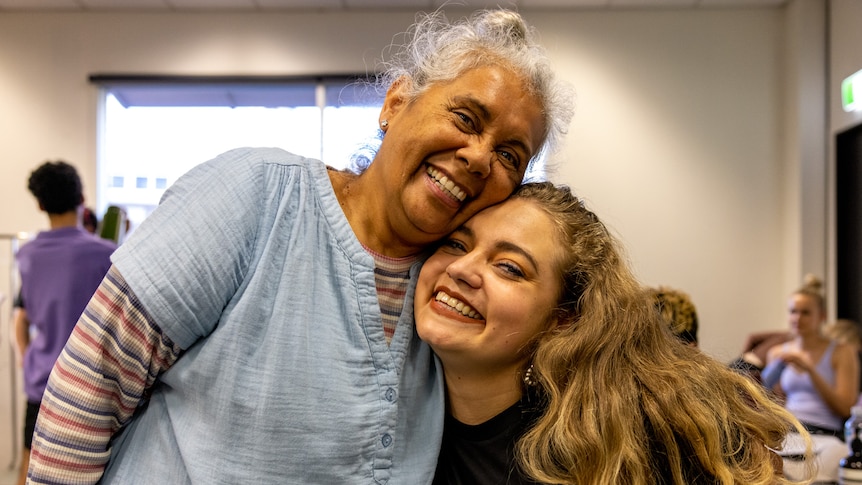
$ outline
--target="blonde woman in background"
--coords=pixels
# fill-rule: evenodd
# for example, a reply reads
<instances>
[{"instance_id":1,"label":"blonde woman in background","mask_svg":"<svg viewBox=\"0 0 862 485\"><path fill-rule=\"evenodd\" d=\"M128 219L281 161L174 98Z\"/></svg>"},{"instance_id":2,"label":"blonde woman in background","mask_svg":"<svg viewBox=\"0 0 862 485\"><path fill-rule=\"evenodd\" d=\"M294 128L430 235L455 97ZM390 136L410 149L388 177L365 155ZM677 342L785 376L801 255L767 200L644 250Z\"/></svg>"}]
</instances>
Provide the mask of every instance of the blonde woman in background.
<instances>
[{"instance_id":1,"label":"blonde woman in background","mask_svg":"<svg viewBox=\"0 0 862 485\"><path fill-rule=\"evenodd\" d=\"M860 376L860 365L857 349L851 345L830 338L823 331L827 316L821 281L812 275L808 275L803 286L791 294L788 303L788 320L793 339L770 349L767 355L767 364L762 373L763 384L777 393L784 401L785 407L797 417L812 434L832 435L843 441L843 426L859 396Z\"/></svg>"}]
</instances>

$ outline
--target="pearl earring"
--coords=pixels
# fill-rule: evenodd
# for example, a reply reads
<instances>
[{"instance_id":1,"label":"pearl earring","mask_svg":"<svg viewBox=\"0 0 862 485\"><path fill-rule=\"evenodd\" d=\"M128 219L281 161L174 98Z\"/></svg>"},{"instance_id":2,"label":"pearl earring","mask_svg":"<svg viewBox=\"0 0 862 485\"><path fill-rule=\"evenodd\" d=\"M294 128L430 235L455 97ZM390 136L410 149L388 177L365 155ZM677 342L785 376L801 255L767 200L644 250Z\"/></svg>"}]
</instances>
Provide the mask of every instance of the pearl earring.
<instances>
[{"instance_id":1,"label":"pearl earring","mask_svg":"<svg viewBox=\"0 0 862 485\"><path fill-rule=\"evenodd\" d=\"M538 384L533 376L533 364L530 364L523 376L523 381L527 386L532 387Z\"/></svg>"}]
</instances>

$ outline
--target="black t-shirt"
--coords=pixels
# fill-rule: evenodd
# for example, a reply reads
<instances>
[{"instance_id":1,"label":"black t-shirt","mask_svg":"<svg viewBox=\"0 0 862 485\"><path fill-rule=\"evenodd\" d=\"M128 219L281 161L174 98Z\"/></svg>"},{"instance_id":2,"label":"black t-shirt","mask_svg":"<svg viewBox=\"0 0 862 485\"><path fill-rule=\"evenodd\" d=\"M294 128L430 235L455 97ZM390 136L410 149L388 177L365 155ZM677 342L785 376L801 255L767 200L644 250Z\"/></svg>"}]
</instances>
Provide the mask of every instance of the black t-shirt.
<instances>
[{"instance_id":1,"label":"black t-shirt","mask_svg":"<svg viewBox=\"0 0 862 485\"><path fill-rule=\"evenodd\" d=\"M526 399L512 406L490 420L475 426L462 423L449 415L446 418L441 451L433 485L533 485L537 483L526 478L519 471L514 458L514 444L534 418L534 414L530 411Z\"/></svg>"},{"instance_id":2,"label":"black t-shirt","mask_svg":"<svg viewBox=\"0 0 862 485\"><path fill-rule=\"evenodd\" d=\"M514 445L540 413L534 404L537 399L533 396L517 403L488 421L478 425L466 425L447 415L441 449L433 485L540 485L521 474L514 457ZM644 445L649 447L652 457L654 485L673 484L672 474L666 466L667 460L664 446L656 440L652 427L648 424ZM693 485L713 485L720 482L702 471L700 463L683 440L678 440L683 456L683 472L686 482Z\"/></svg>"}]
</instances>

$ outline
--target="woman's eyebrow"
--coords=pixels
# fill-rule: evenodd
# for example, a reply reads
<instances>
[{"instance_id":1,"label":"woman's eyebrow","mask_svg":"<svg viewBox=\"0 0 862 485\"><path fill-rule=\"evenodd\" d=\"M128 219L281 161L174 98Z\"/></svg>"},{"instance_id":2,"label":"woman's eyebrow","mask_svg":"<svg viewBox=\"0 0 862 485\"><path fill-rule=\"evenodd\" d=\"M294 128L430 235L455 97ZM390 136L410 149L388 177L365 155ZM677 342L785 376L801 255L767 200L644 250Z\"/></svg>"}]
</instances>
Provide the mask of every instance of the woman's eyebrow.
<instances>
[{"instance_id":1,"label":"woman's eyebrow","mask_svg":"<svg viewBox=\"0 0 862 485\"><path fill-rule=\"evenodd\" d=\"M467 95L458 95L453 98L453 101L459 104L466 104L470 105L479 111L479 116L486 120L490 117L490 111L484 103L475 97L469 94Z\"/></svg>"},{"instance_id":2,"label":"woman's eyebrow","mask_svg":"<svg viewBox=\"0 0 862 485\"><path fill-rule=\"evenodd\" d=\"M503 240L495 243L494 247L496 250L506 252L513 252L522 255L534 268L538 268L538 264L531 254L521 246L511 241ZM451 233L450 236L456 234L461 234L465 237L475 239L475 233L472 228L471 228L466 225L462 225Z\"/></svg>"},{"instance_id":3,"label":"woman's eyebrow","mask_svg":"<svg viewBox=\"0 0 862 485\"><path fill-rule=\"evenodd\" d=\"M520 246L516 244L509 241L499 241L495 246L498 250L506 252L513 252L522 255L526 259L527 259L534 269L539 268L537 263L530 253L529 253Z\"/></svg>"},{"instance_id":4,"label":"woman's eyebrow","mask_svg":"<svg viewBox=\"0 0 862 485\"><path fill-rule=\"evenodd\" d=\"M473 230L465 225L462 225L457 228L450 233L450 236L457 234L463 234L464 236L472 238L475 234Z\"/></svg>"},{"instance_id":5,"label":"woman's eyebrow","mask_svg":"<svg viewBox=\"0 0 862 485\"><path fill-rule=\"evenodd\" d=\"M477 110L480 117L483 121L487 121L491 117L491 113L486 104L470 94L466 95L458 95L453 97L452 99L454 103L468 105ZM527 143L520 139L514 138L506 140L506 143L517 146L528 155L533 153L532 148Z\"/></svg>"}]
</instances>

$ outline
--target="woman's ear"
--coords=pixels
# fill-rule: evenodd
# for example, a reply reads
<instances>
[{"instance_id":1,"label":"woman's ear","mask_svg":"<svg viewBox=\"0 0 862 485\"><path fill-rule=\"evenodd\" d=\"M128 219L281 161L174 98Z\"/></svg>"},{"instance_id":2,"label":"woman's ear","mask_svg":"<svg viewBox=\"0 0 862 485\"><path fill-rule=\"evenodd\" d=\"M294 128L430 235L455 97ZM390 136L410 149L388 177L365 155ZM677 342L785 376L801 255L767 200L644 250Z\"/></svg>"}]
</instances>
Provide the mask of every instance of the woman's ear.
<instances>
[{"instance_id":1,"label":"woman's ear","mask_svg":"<svg viewBox=\"0 0 862 485\"><path fill-rule=\"evenodd\" d=\"M379 122L386 120L391 123L393 119L409 101L408 93L413 82L406 76L399 76L393 83L387 91L379 117Z\"/></svg>"}]
</instances>

